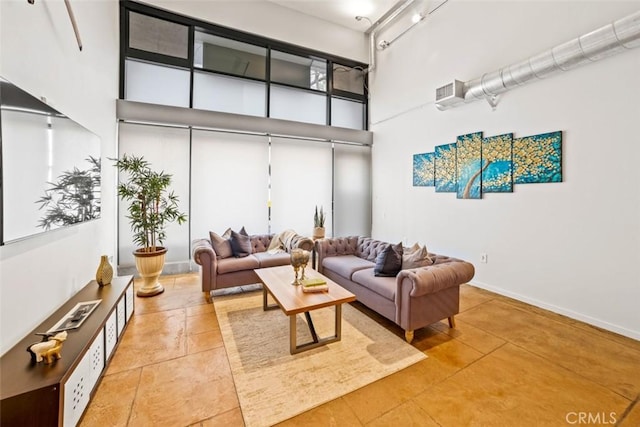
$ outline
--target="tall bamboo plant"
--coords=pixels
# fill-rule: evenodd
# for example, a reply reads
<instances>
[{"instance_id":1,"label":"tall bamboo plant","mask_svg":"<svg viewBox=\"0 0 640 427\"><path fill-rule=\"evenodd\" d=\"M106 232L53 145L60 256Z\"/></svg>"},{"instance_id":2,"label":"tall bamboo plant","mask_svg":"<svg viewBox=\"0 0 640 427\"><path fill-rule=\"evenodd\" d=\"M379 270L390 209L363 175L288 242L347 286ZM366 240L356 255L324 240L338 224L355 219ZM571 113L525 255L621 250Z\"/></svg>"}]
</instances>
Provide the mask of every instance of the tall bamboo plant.
<instances>
[{"instance_id":1,"label":"tall bamboo plant","mask_svg":"<svg viewBox=\"0 0 640 427\"><path fill-rule=\"evenodd\" d=\"M138 245L142 252L155 252L157 246L161 246L166 236L165 230L168 223L176 221L179 225L187 221L187 215L178 210L178 197L169 189L172 179L172 175L152 170L149 162L140 157L124 154L121 159L110 159L115 161L115 166L120 172L125 174L126 178L117 187L119 197L124 201L129 201L128 216L133 234L133 242Z\"/></svg>"}]
</instances>

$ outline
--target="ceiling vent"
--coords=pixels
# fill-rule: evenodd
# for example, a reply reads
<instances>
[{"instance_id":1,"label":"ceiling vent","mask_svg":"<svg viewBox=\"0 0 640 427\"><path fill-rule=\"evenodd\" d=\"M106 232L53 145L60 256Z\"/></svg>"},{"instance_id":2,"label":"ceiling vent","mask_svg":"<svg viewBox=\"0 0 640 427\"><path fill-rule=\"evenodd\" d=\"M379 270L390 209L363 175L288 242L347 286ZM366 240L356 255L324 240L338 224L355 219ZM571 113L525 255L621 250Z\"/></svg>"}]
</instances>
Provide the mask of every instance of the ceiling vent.
<instances>
[{"instance_id":1,"label":"ceiling vent","mask_svg":"<svg viewBox=\"0 0 640 427\"><path fill-rule=\"evenodd\" d=\"M455 80L447 84L436 89L436 97L435 101L436 105L439 109L443 109L441 107L449 106L464 102L464 94L463 89L464 83L457 80Z\"/></svg>"}]
</instances>

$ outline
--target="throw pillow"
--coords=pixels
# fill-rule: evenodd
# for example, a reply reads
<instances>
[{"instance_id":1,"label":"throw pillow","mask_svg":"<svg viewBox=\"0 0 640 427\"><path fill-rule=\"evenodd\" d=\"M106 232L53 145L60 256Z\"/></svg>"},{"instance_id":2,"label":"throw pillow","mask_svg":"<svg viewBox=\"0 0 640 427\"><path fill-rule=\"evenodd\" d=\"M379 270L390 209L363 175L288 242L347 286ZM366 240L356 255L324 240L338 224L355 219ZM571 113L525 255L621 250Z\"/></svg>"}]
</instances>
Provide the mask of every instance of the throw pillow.
<instances>
[{"instance_id":1,"label":"throw pillow","mask_svg":"<svg viewBox=\"0 0 640 427\"><path fill-rule=\"evenodd\" d=\"M244 225L239 231L238 233L245 236L248 236L248 233L246 231Z\"/></svg>"},{"instance_id":2,"label":"throw pillow","mask_svg":"<svg viewBox=\"0 0 640 427\"><path fill-rule=\"evenodd\" d=\"M426 246L419 247L419 245L417 249L412 251L403 253L402 262L402 269L408 269L421 267L428 266L433 264L433 260L429 257L428 252Z\"/></svg>"},{"instance_id":3,"label":"throw pillow","mask_svg":"<svg viewBox=\"0 0 640 427\"><path fill-rule=\"evenodd\" d=\"M403 255L405 255L409 253L412 253L420 249L420 246L418 242L416 242L410 247L404 247L403 250Z\"/></svg>"},{"instance_id":4,"label":"throw pillow","mask_svg":"<svg viewBox=\"0 0 640 427\"><path fill-rule=\"evenodd\" d=\"M221 236L214 232L210 231L209 233L212 246L218 258L227 258L232 256L233 254L230 242L226 236L227 234L226 232ZM228 230L230 237L230 230Z\"/></svg>"},{"instance_id":5,"label":"throw pillow","mask_svg":"<svg viewBox=\"0 0 640 427\"><path fill-rule=\"evenodd\" d=\"M374 276L385 277L394 277L399 273L402 267L402 256L403 252L402 241L396 245L389 244L384 250L380 252L376 258L376 261L374 269Z\"/></svg>"},{"instance_id":6,"label":"throw pillow","mask_svg":"<svg viewBox=\"0 0 640 427\"><path fill-rule=\"evenodd\" d=\"M245 257L251 254L252 250L251 241L249 236L241 234L232 230L230 240L231 247L234 257Z\"/></svg>"}]
</instances>

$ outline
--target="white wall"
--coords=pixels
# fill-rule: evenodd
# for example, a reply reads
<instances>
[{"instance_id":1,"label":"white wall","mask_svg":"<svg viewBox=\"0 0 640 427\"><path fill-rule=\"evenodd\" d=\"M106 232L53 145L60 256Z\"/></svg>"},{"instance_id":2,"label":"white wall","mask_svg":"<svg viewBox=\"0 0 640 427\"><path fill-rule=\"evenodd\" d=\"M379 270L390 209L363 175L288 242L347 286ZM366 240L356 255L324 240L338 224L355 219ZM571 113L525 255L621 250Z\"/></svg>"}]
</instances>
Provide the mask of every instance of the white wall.
<instances>
[{"instance_id":1,"label":"white wall","mask_svg":"<svg viewBox=\"0 0 640 427\"><path fill-rule=\"evenodd\" d=\"M119 53L118 2L111 0L71 2L83 41L83 52L79 51L64 3L60 1L36 1L34 5L22 0L2 0L0 6L0 75L36 97L44 96L52 106L100 136L102 140L102 219L69 228L58 230L0 247L0 354L5 352L93 278L102 254L113 255L115 250L115 174L106 157L115 157L115 100L118 95L118 57ZM24 173L29 174L29 165L24 165Z\"/></svg>"},{"instance_id":2,"label":"white wall","mask_svg":"<svg viewBox=\"0 0 640 427\"><path fill-rule=\"evenodd\" d=\"M640 319L638 315L640 248L640 214L638 120L640 116L640 48L503 93L495 112L483 100L440 113L434 106L435 88L455 79L466 81L530 56L640 10L640 2L501 2L452 0L379 55L377 69L372 79L371 128L375 134L373 154L373 236L390 241L425 242L431 251L460 257L472 262L476 268L474 284L640 340ZM513 193L484 194L482 200L457 200L455 193L436 193L434 188L412 187L412 154L434 151L434 146L454 142L457 135L483 130L485 136L513 132L517 137L559 130L563 131L563 183L516 185ZM488 264L480 263L480 253L488 253Z\"/></svg>"},{"instance_id":3,"label":"white wall","mask_svg":"<svg viewBox=\"0 0 640 427\"><path fill-rule=\"evenodd\" d=\"M237 0L209 0L205 2L198 0L147 0L147 4L216 24L246 32L312 49L346 58L368 63L368 57L367 40L363 33L310 16L298 12L267 1Z\"/></svg>"}]
</instances>

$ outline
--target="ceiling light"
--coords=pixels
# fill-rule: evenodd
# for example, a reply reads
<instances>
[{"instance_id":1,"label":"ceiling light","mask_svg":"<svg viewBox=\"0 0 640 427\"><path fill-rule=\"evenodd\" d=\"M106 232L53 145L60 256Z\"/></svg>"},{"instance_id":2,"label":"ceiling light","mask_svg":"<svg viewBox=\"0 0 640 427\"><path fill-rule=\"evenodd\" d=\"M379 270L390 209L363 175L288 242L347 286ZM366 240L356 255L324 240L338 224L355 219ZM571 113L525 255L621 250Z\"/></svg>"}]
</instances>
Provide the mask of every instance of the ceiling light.
<instances>
[{"instance_id":1,"label":"ceiling light","mask_svg":"<svg viewBox=\"0 0 640 427\"><path fill-rule=\"evenodd\" d=\"M421 14L416 13L416 14L413 15L411 19L414 24L419 22L424 19L424 16Z\"/></svg>"}]
</instances>

